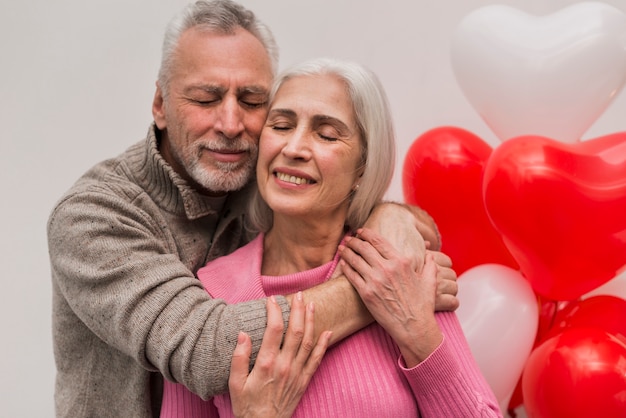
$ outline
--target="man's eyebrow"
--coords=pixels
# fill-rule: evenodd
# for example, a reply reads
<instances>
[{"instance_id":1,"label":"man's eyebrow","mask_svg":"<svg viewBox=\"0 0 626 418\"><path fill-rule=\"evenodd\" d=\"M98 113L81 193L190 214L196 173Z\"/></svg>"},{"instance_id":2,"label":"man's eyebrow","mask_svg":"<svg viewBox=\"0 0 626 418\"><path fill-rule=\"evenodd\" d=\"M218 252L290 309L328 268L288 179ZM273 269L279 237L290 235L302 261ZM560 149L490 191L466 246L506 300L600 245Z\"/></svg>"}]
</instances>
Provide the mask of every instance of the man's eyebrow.
<instances>
[{"instance_id":1,"label":"man's eyebrow","mask_svg":"<svg viewBox=\"0 0 626 418\"><path fill-rule=\"evenodd\" d=\"M192 85L185 88L184 91L186 93L197 91L200 91L210 93L215 93L222 94L227 90L222 87L217 85Z\"/></svg>"},{"instance_id":2,"label":"man's eyebrow","mask_svg":"<svg viewBox=\"0 0 626 418\"><path fill-rule=\"evenodd\" d=\"M237 89L237 93L238 95L245 94L262 94L266 95L270 93L269 92L267 88L263 86L257 85L252 85L250 86L244 86Z\"/></svg>"}]
</instances>

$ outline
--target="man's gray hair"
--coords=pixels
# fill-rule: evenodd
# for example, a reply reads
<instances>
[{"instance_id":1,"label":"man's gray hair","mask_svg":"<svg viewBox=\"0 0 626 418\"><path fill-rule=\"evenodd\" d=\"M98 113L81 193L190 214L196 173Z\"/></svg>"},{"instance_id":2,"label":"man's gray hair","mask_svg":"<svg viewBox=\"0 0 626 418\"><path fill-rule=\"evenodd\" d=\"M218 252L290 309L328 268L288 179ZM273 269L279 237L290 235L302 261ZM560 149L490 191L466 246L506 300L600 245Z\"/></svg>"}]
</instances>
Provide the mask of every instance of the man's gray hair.
<instances>
[{"instance_id":1,"label":"man's gray hair","mask_svg":"<svg viewBox=\"0 0 626 418\"><path fill-rule=\"evenodd\" d=\"M210 32L222 34L232 34L237 28L241 28L249 32L262 43L270 58L273 74L277 72L279 61L279 52L277 44L272 33L268 27L256 17L254 13L241 5L230 0L200 0L187 6L169 22L165 32L162 48L161 64L158 76L158 82L164 97L168 95L169 85L174 59L174 54L181 36L185 31L193 27Z\"/></svg>"}]
</instances>

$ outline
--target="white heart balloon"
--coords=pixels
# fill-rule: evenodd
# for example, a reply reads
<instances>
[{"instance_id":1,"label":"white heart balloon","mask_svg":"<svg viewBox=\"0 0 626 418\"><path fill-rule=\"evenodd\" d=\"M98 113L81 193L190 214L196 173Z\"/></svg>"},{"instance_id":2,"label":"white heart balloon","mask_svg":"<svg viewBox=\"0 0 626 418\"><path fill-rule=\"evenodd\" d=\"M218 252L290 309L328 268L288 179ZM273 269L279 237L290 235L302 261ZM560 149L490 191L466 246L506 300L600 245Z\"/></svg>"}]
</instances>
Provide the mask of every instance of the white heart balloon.
<instances>
[{"instance_id":1,"label":"white heart balloon","mask_svg":"<svg viewBox=\"0 0 626 418\"><path fill-rule=\"evenodd\" d=\"M546 16L532 16L508 6L496 5L480 8L466 16L459 24L453 36L451 47L451 58L454 74L465 96L498 138L503 141L520 135L540 135L564 142L576 142L606 109L626 82L626 13L601 2L581 2Z\"/></svg>"},{"instance_id":2,"label":"white heart balloon","mask_svg":"<svg viewBox=\"0 0 626 418\"><path fill-rule=\"evenodd\" d=\"M494 392L502 410L506 409L523 370L526 361L531 352L537 334L539 309L536 297L529 282L518 271L506 266L497 264L482 264L467 270L458 277L458 295L460 306L456 312L472 352L484 376Z\"/></svg>"}]
</instances>

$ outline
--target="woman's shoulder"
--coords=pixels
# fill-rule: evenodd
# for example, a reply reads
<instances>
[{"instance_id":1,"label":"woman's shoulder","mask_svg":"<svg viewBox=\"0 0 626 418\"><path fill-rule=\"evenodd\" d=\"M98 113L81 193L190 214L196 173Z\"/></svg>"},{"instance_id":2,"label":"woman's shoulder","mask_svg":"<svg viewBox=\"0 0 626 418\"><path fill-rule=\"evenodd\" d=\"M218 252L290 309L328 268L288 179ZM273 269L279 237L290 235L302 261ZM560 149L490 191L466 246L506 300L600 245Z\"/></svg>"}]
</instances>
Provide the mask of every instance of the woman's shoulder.
<instances>
[{"instance_id":1,"label":"woman's shoulder","mask_svg":"<svg viewBox=\"0 0 626 418\"><path fill-rule=\"evenodd\" d=\"M247 244L230 254L214 259L198 270L197 276L209 293L215 297L223 297L222 293L228 289L244 288L251 280L260 275L260 271L263 246L263 234L260 234Z\"/></svg>"}]
</instances>

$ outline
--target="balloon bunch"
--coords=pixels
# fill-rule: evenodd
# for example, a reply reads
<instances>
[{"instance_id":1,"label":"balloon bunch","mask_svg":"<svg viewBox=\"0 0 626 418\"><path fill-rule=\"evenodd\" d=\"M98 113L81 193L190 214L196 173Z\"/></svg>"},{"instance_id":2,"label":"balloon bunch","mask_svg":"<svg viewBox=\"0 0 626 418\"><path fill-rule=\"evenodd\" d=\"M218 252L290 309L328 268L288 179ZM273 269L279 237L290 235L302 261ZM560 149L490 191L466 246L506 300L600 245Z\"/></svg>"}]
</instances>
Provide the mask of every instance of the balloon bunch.
<instances>
[{"instance_id":1,"label":"balloon bunch","mask_svg":"<svg viewBox=\"0 0 626 418\"><path fill-rule=\"evenodd\" d=\"M453 40L453 69L464 94L502 142L495 149L469 131L451 125L434 128L417 137L405 156L402 179L405 201L423 208L436 219L442 238L442 250L451 257L459 277L459 317L475 357L502 406L510 411L522 405L530 418L626 417L626 275L620 276L626 265L626 131L581 141L581 135L607 107L626 82L626 14L601 2L578 3L554 14L537 18L504 6L489 6L471 13L461 23Z\"/></svg>"}]
</instances>

